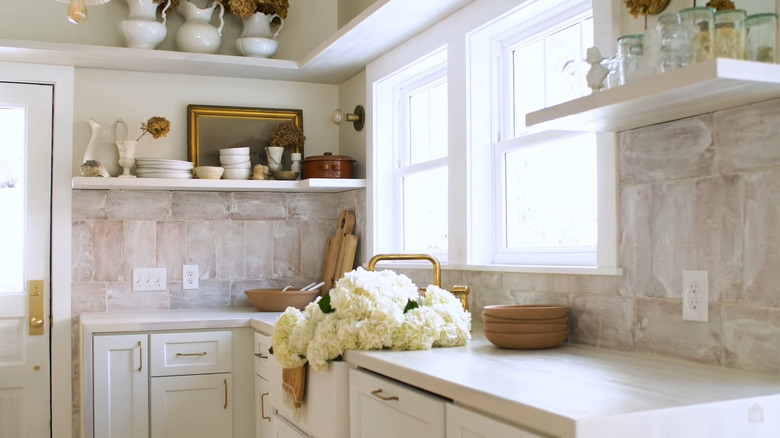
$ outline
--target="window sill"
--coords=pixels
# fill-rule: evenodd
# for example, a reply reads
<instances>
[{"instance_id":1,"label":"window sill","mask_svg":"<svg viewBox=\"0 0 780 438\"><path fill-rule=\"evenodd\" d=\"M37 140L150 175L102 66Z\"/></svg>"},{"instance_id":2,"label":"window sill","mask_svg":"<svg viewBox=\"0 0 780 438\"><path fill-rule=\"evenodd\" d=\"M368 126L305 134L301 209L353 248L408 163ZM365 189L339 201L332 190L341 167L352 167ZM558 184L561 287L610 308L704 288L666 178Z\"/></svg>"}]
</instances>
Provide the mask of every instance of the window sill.
<instances>
[{"instance_id":1,"label":"window sill","mask_svg":"<svg viewBox=\"0 0 780 438\"><path fill-rule=\"evenodd\" d=\"M446 263L441 263L441 270L489 271L495 272L569 275L588 275L611 276L619 276L623 275L622 268L592 267L572 266L540 266L518 265L462 265ZM377 269L410 269L431 270L431 265L427 262L379 262L376 266Z\"/></svg>"}]
</instances>

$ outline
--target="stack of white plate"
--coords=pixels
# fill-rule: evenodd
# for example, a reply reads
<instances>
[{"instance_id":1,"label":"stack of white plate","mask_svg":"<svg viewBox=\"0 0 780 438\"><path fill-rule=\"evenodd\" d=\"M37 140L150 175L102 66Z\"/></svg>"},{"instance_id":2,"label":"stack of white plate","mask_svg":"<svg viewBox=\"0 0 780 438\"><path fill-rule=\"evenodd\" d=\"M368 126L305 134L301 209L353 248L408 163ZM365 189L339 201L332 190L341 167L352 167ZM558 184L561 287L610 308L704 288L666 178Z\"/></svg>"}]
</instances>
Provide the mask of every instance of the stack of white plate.
<instances>
[{"instance_id":1,"label":"stack of white plate","mask_svg":"<svg viewBox=\"0 0 780 438\"><path fill-rule=\"evenodd\" d=\"M193 176L192 172L193 166L193 162L156 158L136 158L136 175L140 178L166 178L191 179Z\"/></svg>"},{"instance_id":2,"label":"stack of white plate","mask_svg":"<svg viewBox=\"0 0 780 438\"><path fill-rule=\"evenodd\" d=\"M248 179L251 173L252 164L251 164L249 147L237 147L233 148L226 148L220 149L220 165L225 169L222 178L225 179Z\"/></svg>"}]
</instances>

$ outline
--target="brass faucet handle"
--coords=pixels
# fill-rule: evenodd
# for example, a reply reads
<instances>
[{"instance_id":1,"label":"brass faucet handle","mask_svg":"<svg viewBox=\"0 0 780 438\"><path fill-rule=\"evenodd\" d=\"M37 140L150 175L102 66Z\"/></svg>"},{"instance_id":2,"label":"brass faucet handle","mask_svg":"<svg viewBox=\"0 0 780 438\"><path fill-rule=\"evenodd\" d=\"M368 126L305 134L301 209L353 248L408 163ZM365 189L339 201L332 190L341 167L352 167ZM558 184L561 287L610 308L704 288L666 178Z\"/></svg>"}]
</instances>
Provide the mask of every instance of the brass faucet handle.
<instances>
[{"instance_id":1,"label":"brass faucet handle","mask_svg":"<svg viewBox=\"0 0 780 438\"><path fill-rule=\"evenodd\" d=\"M453 285L451 292L453 295L459 299L464 310L468 311L468 306L467 297L470 291L469 286L463 285Z\"/></svg>"}]
</instances>

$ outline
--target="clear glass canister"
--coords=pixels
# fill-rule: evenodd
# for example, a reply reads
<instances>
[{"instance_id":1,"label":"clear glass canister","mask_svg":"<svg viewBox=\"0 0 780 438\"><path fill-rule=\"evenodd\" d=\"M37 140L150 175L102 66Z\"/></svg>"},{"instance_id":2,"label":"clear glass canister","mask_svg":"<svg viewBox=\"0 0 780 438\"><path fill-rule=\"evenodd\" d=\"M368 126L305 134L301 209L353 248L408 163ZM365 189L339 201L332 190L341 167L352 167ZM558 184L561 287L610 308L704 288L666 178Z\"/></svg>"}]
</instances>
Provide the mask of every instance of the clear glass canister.
<instances>
[{"instance_id":1,"label":"clear glass canister","mask_svg":"<svg viewBox=\"0 0 780 438\"><path fill-rule=\"evenodd\" d=\"M618 85L623 85L629 82L634 74L639 64L639 59L643 53L643 34L631 34L622 36L617 40L618 44L618 51L617 53L618 63L617 67Z\"/></svg>"},{"instance_id":2,"label":"clear glass canister","mask_svg":"<svg viewBox=\"0 0 780 438\"><path fill-rule=\"evenodd\" d=\"M745 10L739 9L734 9L730 10L722 10L715 13L715 40L714 56L723 58L744 59L745 37L746 31L745 26L745 22L747 15Z\"/></svg>"},{"instance_id":3,"label":"clear glass canister","mask_svg":"<svg viewBox=\"0 0 780 438\"><path fill-rule=\"evenodd\" d=\"M778 15L773 13L763 13L748 16L746 20L747 40L745 58L750 60L764 62L773 63L777 63L777 29Z\"/></svg>"},{"instance_id":4,"label":"clear glass canister","mask_svg":"<svg viewBox=\"0 0 780 438\"><path fill-rule=\"evenodd\" d=\"M681 67L687 64L686 54L690 49L688 46L688 40L684 38L677 14L663 14L659 16L655 31L660 39L660 47L659 68L661 72L665 72L669 70Z\"/></svg>"},{"instance_id":5,"label":"clear glass canister","mask_svg":"<svg viewBox=\"0 0 780 438\"><path fill-rule=\"evenodd\" d=\"M690 60L688 63L695 63L713 58L714 38L714 29L715 9L707 7L695 7L684 9L678 12L678 16L682 31L689 44L689 50L685 57Z\"/></svg>"}]
</instances>

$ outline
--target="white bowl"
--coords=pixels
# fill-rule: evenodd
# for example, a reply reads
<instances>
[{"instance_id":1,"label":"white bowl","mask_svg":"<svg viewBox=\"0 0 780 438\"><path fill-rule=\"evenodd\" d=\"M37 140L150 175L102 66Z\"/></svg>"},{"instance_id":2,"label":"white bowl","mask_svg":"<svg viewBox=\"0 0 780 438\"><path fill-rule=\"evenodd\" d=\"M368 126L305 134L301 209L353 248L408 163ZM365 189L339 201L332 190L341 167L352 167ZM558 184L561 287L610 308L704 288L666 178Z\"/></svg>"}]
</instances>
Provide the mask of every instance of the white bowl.
<instances>
[{"instance_id":1,"label":"white bowl","mask_svg":"<svg viewBox=\"0 0 780 438\"><path fill-rule=\"evenodd\" d=\"M238 155L224 154L220 154L220 163L224 165L228 165L241 163L250 161L250 155Z\"/></svg>"},{"instance_id":2,"label":"white bowl","mask_svg":"<svg viewBox=\"0 0 780 438\"><path fill-rule=\"evenodd\" d=\"M232 164L222 164L222 166L226 169L249 169L253 166L252 165L250 161L240 162L242 163Z\"/></svg>"},{"instance_id":3,"label":"white bowl","mask_svg":"<svg viewBox=\"0 0 780 438\"><path fill-rule=\"evenodd\" d=\"M237 147L233 148L224 148L219 150L221 156L222 155L244 155L248 156L250 152L250 148L248 147Z\"/></svg>"},{"instance_id":4,"label":"white bowl","mask_svg":"<svg viewBox=\"0 0 780 438\"><path fill-rule=\"evenodd\" d=\"M224 171L223 167L211 166L201 166L194 168L195 176L200 179L220 179Z\"/></svg>"},{"instance_id":5,"label":"white bowl","mask_svg":"<svg viewBox=\"0 0 780 438\"><path fill-rule=\"evenodd\" d=\"M278 47L278 41L270 38L250 37L243 37L236 40L236 46L239 52L246 56L259 57L267 58L275 53Z\"/></svg>"},{"instance_id":6,"label":"white bowl","mask_svg":"<svg viewBox=\"0 0 780 438\"><path fill-rule=\"evenodd\" d=\"M251 173L251 169L225 169L222 178L225 179L232 179L237 180L244 179L248 179Z\"/></svg>"}]
</instances>

